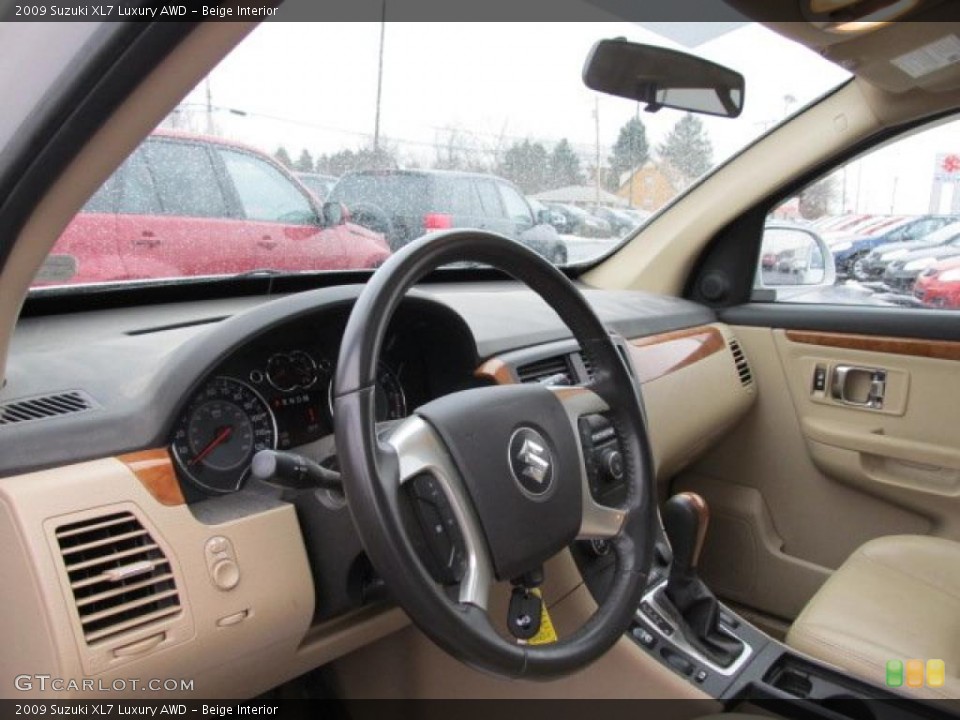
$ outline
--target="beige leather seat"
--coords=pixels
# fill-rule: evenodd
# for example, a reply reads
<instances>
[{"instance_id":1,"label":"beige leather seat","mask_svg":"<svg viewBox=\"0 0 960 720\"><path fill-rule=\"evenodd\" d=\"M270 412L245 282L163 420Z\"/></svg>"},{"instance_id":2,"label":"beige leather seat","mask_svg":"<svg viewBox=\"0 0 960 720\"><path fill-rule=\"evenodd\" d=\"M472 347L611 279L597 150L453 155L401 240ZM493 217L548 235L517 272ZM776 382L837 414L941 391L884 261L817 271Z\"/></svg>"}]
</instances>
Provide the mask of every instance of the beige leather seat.
<instances>
[{"instance_id":1,"label":"beige leather seat","mask_svg":"<svg viewBox=\"0 0 960 720\"><path fill-rule=\"evenodd\" d=\"M812 599L794 623L787 637L787 645L880 685L885 685L885 667L888 660L939 659L945 662L946 682L943 688L902 688L905 693L918 696L960 698L960 543L922 536L890 536L871 541L860 548L837 570Z\"/></svg>"}]
</instances>

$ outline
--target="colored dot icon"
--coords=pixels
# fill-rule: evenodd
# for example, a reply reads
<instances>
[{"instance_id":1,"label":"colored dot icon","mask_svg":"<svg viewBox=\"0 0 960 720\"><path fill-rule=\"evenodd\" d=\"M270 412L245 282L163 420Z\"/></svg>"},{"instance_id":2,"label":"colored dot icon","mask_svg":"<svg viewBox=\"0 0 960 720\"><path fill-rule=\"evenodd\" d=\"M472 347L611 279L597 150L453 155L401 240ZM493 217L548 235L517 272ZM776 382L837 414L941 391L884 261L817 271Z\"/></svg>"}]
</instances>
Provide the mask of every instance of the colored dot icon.
<instances>
[{"instance_id":1,"label":"colored dot icon","mask_svg":"<svg viewBox=\"0 0 960 720\"><path fill-rule=\"evenodd\" d=\"M886 686L896 688L905 686L912 689L925 687L936 688L943 687L945 682L945 664L943 660L935 659L926 661L915 659L910 659L905 662L901 660L888 660L886 664Z\"/></svg>"}]
</instances>

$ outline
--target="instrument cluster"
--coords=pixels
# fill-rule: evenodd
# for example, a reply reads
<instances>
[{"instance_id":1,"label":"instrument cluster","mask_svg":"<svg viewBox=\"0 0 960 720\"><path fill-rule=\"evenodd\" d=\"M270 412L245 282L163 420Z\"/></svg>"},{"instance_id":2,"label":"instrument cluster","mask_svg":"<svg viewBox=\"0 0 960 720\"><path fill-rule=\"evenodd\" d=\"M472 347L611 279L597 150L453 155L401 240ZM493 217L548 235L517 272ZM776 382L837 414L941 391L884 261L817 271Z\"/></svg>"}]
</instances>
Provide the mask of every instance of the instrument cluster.
<instances>
[{"instance_id":1,"label":"instrument cluster","mask_svg":"<svg viewBox=\"0 0 960 720\"><path fill-rule=\"evenodd\" d=\"M281 344L255 347L230 360L194 394L181 414L175 427L171 448L182 477L205 494L226 494L240 489L246 479L253 456L260 450L301 448L333 434L333 399L334 355L320 347L288 347ZM408 414L408 399L402 375L416 364L385 356L378 366L377 387L377 420L384 421L401 419Z\"/></svg>"}]
</instances>

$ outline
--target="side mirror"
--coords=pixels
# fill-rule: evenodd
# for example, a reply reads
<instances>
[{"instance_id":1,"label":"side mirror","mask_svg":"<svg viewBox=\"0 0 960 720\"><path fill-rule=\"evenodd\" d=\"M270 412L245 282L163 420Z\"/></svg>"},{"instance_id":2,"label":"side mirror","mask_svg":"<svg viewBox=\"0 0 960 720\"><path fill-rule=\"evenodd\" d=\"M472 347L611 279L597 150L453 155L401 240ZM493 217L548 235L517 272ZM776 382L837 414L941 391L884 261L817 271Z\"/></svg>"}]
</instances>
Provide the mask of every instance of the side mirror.
<instances>
[{"instance_id":1,"label":"side mirror","mask_svg":"<svg viewBox=\"0 0 960 720\"><path fill-rule=\"evenodd\" d=\"M745 82L742 75L730 69L692 55L655 46L632 43L622 38L598 41L587 58L583 73L584 84L590 89L644 103L648 112L655 112L664 107L704 114L735 118L741 114L744 103Z\"/></svg>"},{"instance_id":2,"label":"side mirror","mask_svg":"<svg viewBox=\"0 0 960 720\"><path fill-rule=\"evenodd\" d=\"M542 225L547 225L552 224L554 218L553 214L550 210L544 209L537 212L536 217L536 223Z\"/></svg>"},{"instance_id":3,"label":"side mirror","mask_svg":"<svg viewBox=\"0 0 960 720\"><path fill-rule=\"evenodd\" d=\"M803 228L772 226L765 229L762 243L760 265L758 269L757 288L785 288L793 286L832 286L836 281L836 271L833 257L823 240L815 233Z\"/></svg>"},{"instance_id":4,"label":"side mirror","mask_svg":"<svg viewBox=\"0 0 960 720\"><path fill-rule=\"evenodd\" d=\"M322 207L322 217L325 226L338 226L346 223L349 218L349 213L346 207L340 203L336 202L325 202Z\"/></svg>"}]
</instances>

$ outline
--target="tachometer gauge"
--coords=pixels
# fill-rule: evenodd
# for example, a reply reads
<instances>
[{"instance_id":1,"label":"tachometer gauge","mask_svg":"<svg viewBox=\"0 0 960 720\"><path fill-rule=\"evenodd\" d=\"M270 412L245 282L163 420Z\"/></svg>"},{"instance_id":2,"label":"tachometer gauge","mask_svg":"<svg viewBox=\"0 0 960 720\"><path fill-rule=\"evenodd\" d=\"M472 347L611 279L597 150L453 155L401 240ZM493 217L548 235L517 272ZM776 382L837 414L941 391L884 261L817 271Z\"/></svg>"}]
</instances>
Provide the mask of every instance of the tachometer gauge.
<instances>
[{"instance_id":1,"label":"tachometer gauge","mask_svg":"<svg viewBox=\"0 0 960 720\"><path fill-rule=\"evenodd\" d=\"M405 393L397 375L385 363L378 363L375 401L376 405L376 422L404 419L407 415L407 407ZM328 401L332 418L334 411L334 389L332 379L329 386Z\"/></svg>"},{"instance_id":2,"label":"tachometer gauge","mask_svg":"<svg viewBox=\"0 0 960 720\"><path fill-rule=\"evenodd\" d=\"M263 449L273 449L276 445L277 430L274 417L262 397L248 385L230 378L218 377L211 381L195 396L178 422L172 447L173 453L183 472L199 487L217 493L227 493L237 490L243 482L254 454Z\"/></svg>"}]
</instances>

